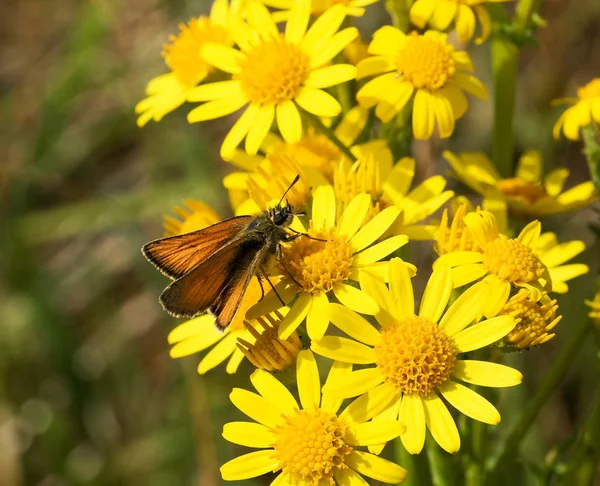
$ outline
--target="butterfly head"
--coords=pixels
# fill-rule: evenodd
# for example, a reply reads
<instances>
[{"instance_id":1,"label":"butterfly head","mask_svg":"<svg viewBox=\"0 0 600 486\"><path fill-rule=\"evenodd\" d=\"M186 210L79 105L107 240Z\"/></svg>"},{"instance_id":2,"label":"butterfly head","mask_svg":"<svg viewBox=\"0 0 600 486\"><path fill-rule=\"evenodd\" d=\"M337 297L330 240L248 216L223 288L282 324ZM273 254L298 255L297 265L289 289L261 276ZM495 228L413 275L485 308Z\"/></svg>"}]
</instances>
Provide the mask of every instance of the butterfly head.
<instances>
[{"instance_id":1,"label":"butterfly head","mask_svg":"<svg viewBox=\"0 0 600 486\"><path fill-rule=\"evenodd\" d=\"M292 221L295 214L293 205L286 201L286 204L284 205L277 204L277 205L269 209L269 217L273 224L278 227L282 226L286 227L290 225Z\"/></svg>"}]
</instances>

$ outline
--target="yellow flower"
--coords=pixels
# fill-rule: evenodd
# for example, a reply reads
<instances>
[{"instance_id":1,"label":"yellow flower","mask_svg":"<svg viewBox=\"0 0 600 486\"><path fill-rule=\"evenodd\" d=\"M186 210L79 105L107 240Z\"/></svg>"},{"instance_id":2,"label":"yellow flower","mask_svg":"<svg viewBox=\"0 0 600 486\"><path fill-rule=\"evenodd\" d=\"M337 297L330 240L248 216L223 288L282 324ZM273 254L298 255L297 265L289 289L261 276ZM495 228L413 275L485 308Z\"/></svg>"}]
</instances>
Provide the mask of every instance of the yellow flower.
<instances>
[{"instance_id":1,"label":"yellow flower","mask_svg":"<svg viewBox=\"0 0 600 486\"><path fill-rule=\"evenodd\" d=\"M557 301L549 298L546 292L543 292L538 300L527 290L521 289L517 294L510 298L501 311L499 315L510 315L514 317L517 323L515 327L504 339L507 344L516 346L519 349L528 348L542 344L553 338L555 334L550 332L558 323L562 319L562 315L556 316L558 308Z\"/></svg>"},{"instance_id":2,"label":"yellow flower","mask_svg":"<svg viewBox=\"0 0 600 486\"><path fill-rule=\"evenodd\" d=\"M364 225L372 203L369 194L359 194L350 202L340 218L336 218L336 201L332 186L319 186L313 193L312 213L308 233L313 238L299 237L282 249L282 280L275 287L285 303L298 296L280 327L279 336L285 339L306 319L307 332L311 339L318 340L325 334L330 320L327 310L331 291L342 305L362 313L373 315L380 310L372 296L349 284L349 280L358 281L362 271L370 270L387 276L389 262L379 262L409 241L405 235L393 236L373 245L391 226L401 211L395 207L388 207ZM260 310L259 316L282 305L271 291L248 315L253 316L255 310ZM297 230L306 233L305 229L298 224Z\"/></svg>"},{"instance_id":3,"label":"yellow flower","mask_svg":"<svg viewBox=\"0 0 600 486\"><path fill-rule=\"evenodd\" d=\"M321 15L328 9L335 5L342 5L345 9L346 15L360 17L364 15L366 6L376 3L379 0L311 0L311 14L316 15ZM274 16L277 22L288 19L290 15L290 11L297 0L263 0L264 4L274 8L281 9L281 12L277 12Z\"/></svg>"},{"instance_id":4,"label":"yellow flower","mask_svg":"<svg viewBox=\"0 0 600 486\"><path fill-rule=\"evenodd\" d=\"M491 32L491 21L490 16L484 4L510 1L508 0L418 0L411 6L410 15L411 22L422 29L428 24L438 31L445 31L454 20L459 40L466 43L474 36L476 25L476 16L481 26L481 35L475 40L476 44L481 44L488 38Z\"/></svg>"},{"instance_id":5,"label":"yellow flower","mask_svg":"<svg viewBox=\"0 0 600 486\"><path fill-rule=\"evenodd\" d=\"M402 433L404 427L396 420L368 422L375 412L373 405L359 399L348 405L343 412L339 413L342 401L324 392L321 397L319 371L313 354L309 350L300 352L297 362L297 381L300 404L281 382L264 370L257 370L251 376L251 381L258 393L236 388L229 394L233 404L254 422L228 422L223 429L223 438L238 445L262 449L238 457L221 466L222 480L229 481L248 479L272 472L279 473L272 484L287 486L302 486L367 484L362 476L393 484L403 481L406 476L406 470L391 462L372 454L354 449L354 447L389 441ZM327 381L342 379L351 372L351 366L341 363L333 363Z\"/></svg>"},{"instance_id":6,"label":"yellow flower","mask_svg":"<svg viewBox=\"0 0 600 486\"><path fill-rule=\"evenodd\" d=\"M489 284L489 292L485 301L484 315L488 317L497 314L507 301L511 290L511 286L530 290L537 300L542 290L551 290L551 279L547 268L533 250L540 235L541 225L538 220L527 225L517 238L511 239L500 233L495 217L488 211L468 213L464 218L464 222L474 240L476 248L469 251L456 251L440 256L434 264L434 268L448 266L452 268L452 279L454 288L463 286L485 277L484 281Z\"/></svg>"},{"instance_id":7,"label":"yellow flower","mask_svg":"<svg viewBox=\"0 0 600 486\"><path fill-rule=\"evenodd\" d=\"M541 234L531 245L531 249L547 269L552 284L551 291L558 293L566 293L568 289L567 281L587 273L589 269L587 265L578 263L564 264L585 250L585 244L579 240L559 243L555 233L547 232ZM486 251L479 244L465 223L465 216L469 210L467 204L462 204L457 209L450 225L447 210L444 211L437 236L435 250L440 255L466 251L483 253ZM506 225L497 223L499 233L506 235ZM506 221L506 214L501 220Z\"/></svg>"},{"instance_id":8,"label":"yellow flower","mask_svg":"<svg viewBox=\"0 0 600 486\"><path fill-rule=\"evenodd\" d=\"M407 156L393 165L393 156L387 146L372 145L363 147L356 162L352 164L346 160L341 162L334 178L336 198L338 202L338 214L343 210L351 199L362 192L370 194L374 204L372 215L387 207L394 206L402 211L392 228L393 234L404 234L415 240L432 240L438 226L422 224L424 220L435 212L453 196L453 191L445 190L446 179L440 175L430 177L412 189L411 185L415 174L415 160Z\"/></svg>"},{"instance_id":9,"label":"yellow flower","mask_svg":"<svg viewBox=\"0 0 600 486\"><path fill-rule=\"evenodd\" d=\"M346 59L352 64L356 66L359 62L365 59L369 56L368 50L368 46L363 40L360 36L351 43L345 48L343 52Z\"/></svg>"},{"instance_id":10,"label":"yellow flower","mask_svg":"<svg viewBox=\"0 0 600 486\"><path fill-rule=\"evenodd\" d=\"M244 320L247 310L260 300L262 293L260 285L256 278L252 278L235 317L225 332L220 332L215 325L215 317L209 314L202 315L182 323L170 332L167 340L173 347L170 352L171 358L177 358L194 354L209 348L213 347L199 363L198 372L202 375L229 358L226 369L227 373L235 373L240 363L244 359L244 354L237 346L238 338L252 339L252 335L244 326ZM174 209L181 219L170 216L165 216L165 236L191 232L220 221L219 217L215 211L204 203L192 200L185 200L186 207Z\"/></svg>"},{"instance_id":11,"label":"yellow flower","mask_svg":"<svg viewBox=\"0 0 600 486\"><path fill-rule=\"evenodd\" d=\"M585 303L590 307L590 311L588 315L592 320L596 326L600 328L600 291L595 294L593 301L587 300L586 298Z\"/></svg>"},{"instance_id":12,"label":"yellow flower","mask_svg":"<svg viewBox=\"0 0 600 486\"><path fill-rule=\"evenodd\" d=\"M332 183L334 171L340 160L347 158L327 136L315 132L310 126L301 139L295 143L289 143L274 133L268 133L260 149L268 159L258 155L252 156L237 149L228 161L243 170L231 173L224 178L223 182L228 191L236 214L247 214L257 211L257 206L264 209L263 202L249 193L249 189L252 184L265 188L261 196L268 191L271 199L279 199L282 192L277 193L279 185L276 181L284 174L290 182L297 174L301 174L301 181L312 187ZM362 145L353 145L364 129L368 118L368 111L357 106L347 112L334 129L335 136L356 154L360 154L365 148L376 144L380 146L386 143L382 140L372 141ZM293 201L289 201L298 206L304 203L305 199ZM299 187L292 190L300 191Z\"/></svg>"},{"instance_id":13,"label":"yellow flower","mask_svg":"<svg viewBox=\"0 0 600 486\"><path fill-rule=\"evenodd\" d=\"M138 103L135 108L135 112L139 115L137 123L141 128L151 120L158 122L167 114L180 106L185 102L190 91L205 79L215 69L200 58L200 49L208 42L228 46L233 45L233 40L229 35L227 29L229 14L235 14L239 9L239 1L233 0L230 7L228 0L214 0L209 17L203 16L191 19L188 23L179 25L180 31L179 35L169 37L170 44L165 45L162 55L171 72L152 79L148 84L146 90L147 97Z\"/></svg>"},{"instance_id":14,"label":"yellow flower","mask_svg":"<svg viewBox=\"0 0 600 486\"><path fill-rule=\"evenodd\" d=\"M556 169L543 176L543 162L539 151L529 150L524 153L519 160L514 177L503 179L486 155L482 153L461 153L457 155L445 151L443 155L451 165L457 179L485 197L494 197L494 193L500 193L504 198L509 208L516 213L540 217L575 210L599 200L592 182L588 181L563 192L563 188L570 172L565 168Z\"/></svg>"},{"instance_id":15,"label":"yellow flower","mask_svg":"<svg viewBox=\"0 0 600 486\"><path fill-rule=\"evenodd\" d=\"M428 31L421 35L414 33L407 35L395 27L385 26L378 30L369 46L369 53L375 55L360 62L357 67L357 75L359 79L369 76L378 75L359 90L357 97L360 104L366 107L376 106L375 114L384 122L388 122L407 105L410 100L414 98L412 120L413 132L415 139L427 139L432 136L436 122L441 138L447 138L453 133L455 122L466 112L468 104L463 90L483 99L487 99L487 91L483 84L471 74L473 67L469 55L464 51L457 51L448 43L446 35L435 31Z\"/></svg>"},{"instance_id":16,"label":"yellow flower","mask_svg":"<svg viewBox=\"0 0 600 486\"><path fill-rule=\"evenodd\" d=\"M291 143L299 142L302 135L302 120L297 106L319 117L333 117L341 113L341 107L337 100L322 89L354 79L356 75L356 68L348 64L326 65L358 35L357 29L351 27L337 32L345 17L343 6L335 6L320 16L307 31L310 14L310 0L299 0L292 7L284 34L280 34L267 8L258 2L251 2L246 8L248 23L234 18L230 24L230 32L240 50L218 44L205 44L201 52L203 59L210 64L233 75L232 80L198 86L187 96L190 101L207 102L193 109L188 115L188 122L198 122L222 117L245 107L244 112L225 138L220 151L224 158L229 157L245 137L245 150L250 154L256 154L275 120L284 139Z\"/></svg>"},{"instance_id":17,"label":"yellow flower","mask_svg":"<svg viewBox=\"0 0 600 486\"><path fill-rule=\"evenodd\" d=\"M577 94L577 98L567 98L555 100L555 104L562 103L566 103L574 105L568 108L560 117L554 126L553 133L555 139L559 140L561 129L567 138L574 141L579 140L580 135L579 133L580 129L593 124L600 125L600 78L595 78L586 85L578 89Z\"/></svg>"},{"instance_id":18,"label":"yellow flower","mask_svg":"<svg viewBox=\"0 0 600 486\"><path fill-rule=\"evenodd\" d=\"M380 331L356 315L349 335L358 341L336 336L326 336L311 345L313 351L328 358L351 363L376 366L362 369L329 381L322 390L342 399L360 395L368 402L380 403L387 408L380 414L393 419L398 418L407 428L400 438L408 453L417 454L423 449L426 427L440 446L451 454L460 449L460 436L454 421L445 403L439 395L465 415L488 424L500 423L500 416L495 407L480 395L452 378L479 386L502 387L513 386L521 383L522 375L516 370L499 364L458 358L460 354L488 346L507 335L516 326L513 316L499 316L471 325L481 311L481 300L487 289L485 283L470 287L446 310L452 290L451 274L448 268L438 268L433 271L425 289L418 314L415 313L415 299L409 274L401 259L391 259L389 289L379 277L363 272L361 280L361 288L376 298L381 309L376 318L382 327Z\"/></svg>"}]
</instances>

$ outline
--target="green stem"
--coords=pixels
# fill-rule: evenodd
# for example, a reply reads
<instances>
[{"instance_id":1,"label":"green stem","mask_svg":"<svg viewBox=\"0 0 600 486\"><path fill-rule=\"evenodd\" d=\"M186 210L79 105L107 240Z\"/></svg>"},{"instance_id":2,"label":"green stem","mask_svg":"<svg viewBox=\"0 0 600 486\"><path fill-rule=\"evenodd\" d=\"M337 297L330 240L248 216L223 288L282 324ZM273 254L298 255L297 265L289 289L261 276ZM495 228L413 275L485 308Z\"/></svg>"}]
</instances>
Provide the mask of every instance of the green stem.
<instances>
[{"instance_id":1,"label":"green stem","mask_svg":"<svg viewBox=\"0 0 600 486\"><path fill-rule=\"evenodd\" d=\"M517 6L515 13L515 18L514 22L516 27L521 30L525 30L529 25L532 15L538 10L539 0L520 0Z\"/></svg>"},{"instance_id":2,"label":"green stem","mask_svg":"<svg viewBox=\"0 0 600 486\"><path fill-rule=\"evenodd\" d=\"M307 112L303 112L306 119L319 131L330 139L340 150L345 155L353 162L357 160L348 147L341 142L337 137L332 129L326 126L318 116L312 114Z\"/></svg>"},{"instance_id":3,"label":"green stem","mask_svg":"<svg viewBox=\"0 0 600 486\"><path fill-rule=\"evenodd\" d=\"M400 437L394 441L395 458L395 462L407 470L408 474L402 486L428 486L432 485L432 479L427 458L425 454L412 455L406 451L402 443Z\"/></svg>"},{"instance_id":4,"label":"green stem","mask_svg":"<svg viewBox=\"0 0 600 486\"><path fill-rule=\"evenodd\" d=\"M393 25L404 32L407 32L410 25L409 11L412 4L412 0L387 0L385 3L385 7L392 19Z\"/></svg>"},{"instance_id":5,"label":"green stem","mask_svg":"<svg viewBox=\"0 0 600 486\"><path fill-rule=\"evenodd\" d=\"M571 331L564 346L554 362L545 379L537 389L535 394L525 407L524 411L495 456L495 460L491 461L488 472L488 480L490 485L504 481L503 472L518 451L521 443L541 410L558 386L576 357L579 353L588 333L591 329L591 325L587 319L581 319Z\"/></svg>"},{"instance_id":6,"label":"green stem","mask_svg":"<svg viewBox=\"0 0 600 486\"><path fill-rule=\"evenodd\" d=\"M425 448L431 472L431 481L434 486L452 486L456 484L456 472L457 468L455 463L454 463L452 455L442 450L440 446L431 437L427 437Z\"/></svg>"},{"instance_id":7,"label":"green stem","mask_svg":"<svg viewBox=\"0 0 600 486\"><path fill-rule=\"evenodd\" d=\"M596 188L596 192L600 192L600 144L596 132L596 127L592 123L592 125L585 127L581 130L585 148L584 148L583 152L586 157L591 178Z\"/></svg>"}]
</instances>

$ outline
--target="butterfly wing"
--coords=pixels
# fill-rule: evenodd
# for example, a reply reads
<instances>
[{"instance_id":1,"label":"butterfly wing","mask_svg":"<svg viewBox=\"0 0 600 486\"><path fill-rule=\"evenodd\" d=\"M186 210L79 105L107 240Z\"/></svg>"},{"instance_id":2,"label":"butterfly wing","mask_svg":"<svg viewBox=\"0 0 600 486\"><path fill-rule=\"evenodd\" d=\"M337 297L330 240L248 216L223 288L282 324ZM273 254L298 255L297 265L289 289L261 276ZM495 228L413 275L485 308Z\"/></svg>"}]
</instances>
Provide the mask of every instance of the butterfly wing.
<instances>
[{"instance_id":1,"label":"butterfly wing","mask_svg":"<svg viewBox=\"0 0 600 486\"><path fill-rule=\"evenodd\" d=\"M175 281L161 294L160 301L164 308L174 316L190 318L208 310L212 312L216 318L217 326L222 329L228 326L235 315L250 280L265 257L267 247L257 233L249 232L242 237L234 240L224 246L194 268L188 273Z\"/></svg>"},{"instance_id":2,"label":"butterfly wing","mask_svg":"<svg viewBox=\"0 0 600 486\"><path fill-rule=\"evenodd\" d=\"M193 232L159 239L147 243L142 249L144 256L164 274L174 280L183 276L222 247L240 235L242 231L246 229L252 218L251 216L238 216L214 224Z\"/></svg>"}]
</instances>

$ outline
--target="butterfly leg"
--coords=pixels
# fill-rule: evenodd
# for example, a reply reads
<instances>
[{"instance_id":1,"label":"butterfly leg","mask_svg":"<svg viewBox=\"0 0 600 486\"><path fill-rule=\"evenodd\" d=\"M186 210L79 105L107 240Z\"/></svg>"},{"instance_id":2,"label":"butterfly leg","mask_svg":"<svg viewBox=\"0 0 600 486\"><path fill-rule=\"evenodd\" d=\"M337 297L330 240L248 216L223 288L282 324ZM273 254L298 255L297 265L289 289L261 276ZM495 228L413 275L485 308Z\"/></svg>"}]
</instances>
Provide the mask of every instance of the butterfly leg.
<instances>
[{"instance_id":1,"label":"butterfly leg","mask_svg":"<svg viewBox=\"0 0 600 486\"><path fill-rule=\"evenodd\" d=\"M259 300L259 303L263 299L265 295L264 288L262 282L262 277L257 271L256 275L261 291L261 296Z\"/></svg>"},{"instance_id":2,"label":"butterfly leg","mask_svg":"<svg viewBox=\"0 0 600 486\"><path fill-rule=\"evenodd\" d=\"M283 241L288 242L292 241L300 236L304 236L312 240L325 242L329 240L326 240L310 236L308 233L301 233L293 229L288 227L287 229L294 233L293 235L288 236L288 238Z\"/></svg>"},{"instance_id":3,"label":"butterfly leg","mask_svg":"<svg viewBox=\"0 0 600 486\"><path fill-rule=\"evenodd\" d=\"M264 276L265 280L266 280L277 297L283 306L287 305L286 304L281 297L277 291L275 287L268 277ZM263 292L263 298L264 296L264 290ZM261 290L262 288L262 283L261 285ZM262 300L262 296L261 299L259 300ZM260 282L260 277L259 280Z\"/></svg>"}]
</instances>

